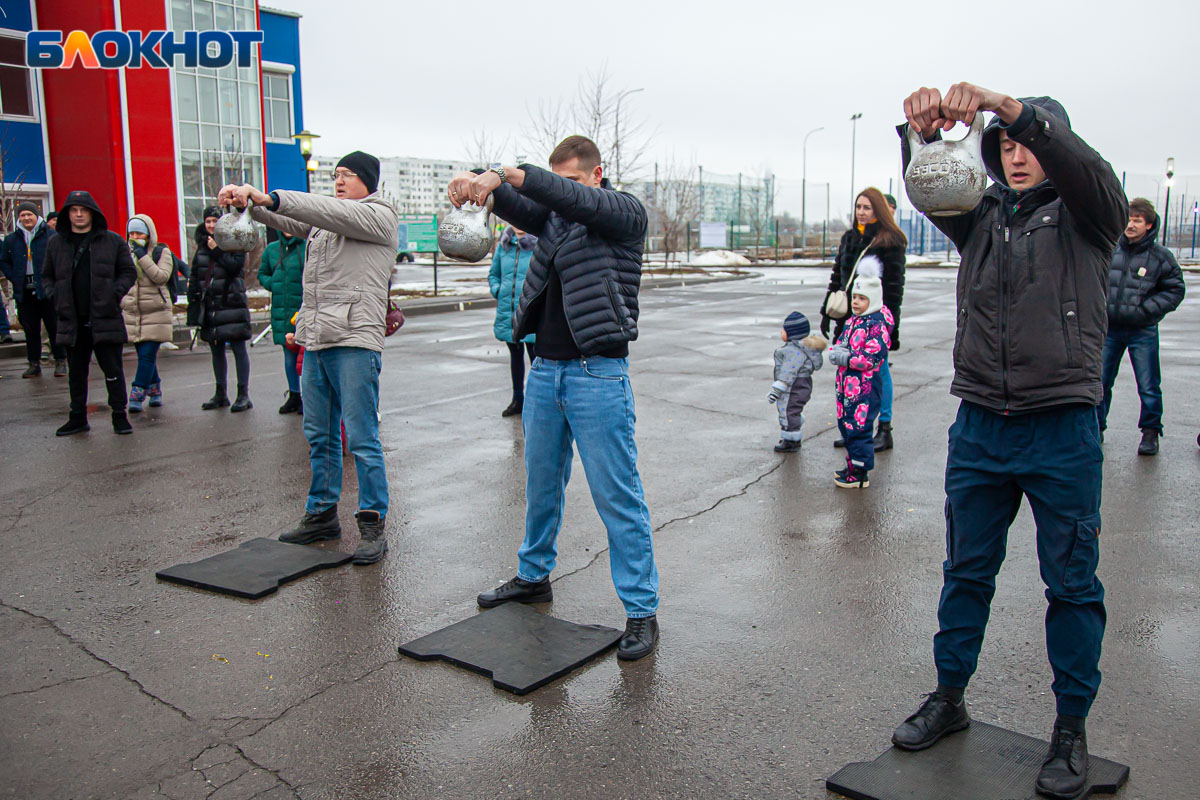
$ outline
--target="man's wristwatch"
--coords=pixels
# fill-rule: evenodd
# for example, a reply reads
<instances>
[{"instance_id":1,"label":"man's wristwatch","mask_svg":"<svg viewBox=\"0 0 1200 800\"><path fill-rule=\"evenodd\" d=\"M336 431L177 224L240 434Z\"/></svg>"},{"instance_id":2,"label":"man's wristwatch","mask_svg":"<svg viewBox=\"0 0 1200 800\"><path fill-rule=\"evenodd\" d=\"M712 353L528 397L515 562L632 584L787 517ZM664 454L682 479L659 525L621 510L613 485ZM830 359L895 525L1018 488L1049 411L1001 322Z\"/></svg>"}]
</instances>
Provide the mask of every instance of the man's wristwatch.
<instances>
[{"instance_id":1,"label":"man's wristwatch","mask_svg":"<svg viewBox=\"0 0 1200 800\"><path fill-rule=\"evenodd\" d=\"M497 174L500 180L501 184L507 183L507 178L506 173L503 167L500 163L494 163L489 166L489 170Z\"/></svg>"}]
</instances>

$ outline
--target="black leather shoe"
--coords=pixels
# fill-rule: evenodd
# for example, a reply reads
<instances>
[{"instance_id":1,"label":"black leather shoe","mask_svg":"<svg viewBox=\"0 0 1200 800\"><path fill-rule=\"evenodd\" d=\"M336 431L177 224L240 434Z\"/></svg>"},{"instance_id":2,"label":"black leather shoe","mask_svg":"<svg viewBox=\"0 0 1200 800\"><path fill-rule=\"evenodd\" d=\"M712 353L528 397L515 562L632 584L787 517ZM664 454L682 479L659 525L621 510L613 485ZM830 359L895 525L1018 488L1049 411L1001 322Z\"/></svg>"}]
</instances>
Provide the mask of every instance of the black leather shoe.
<instances>
[{"instance_id":1,"label":"black leather shoe","mask_svg":"<svg viewBox=\"0 0 1200 800\"><path fill-rule=\"evenodd\" d=\"M1035 786L1037 792L1045 796L1062 800L1067 800L1078 797L1083 792L1087 779L1088 756L1085 732L1069 730L1055 725L1048 755L1040 770Z\"/></svg>"},{"instance_id":2,"label":"black leather shoe","mask_svg":"<svg viewBox=\"0 0 1200 800\"><path fill-rule=\"evenodd\" d=\"M1138 455L1156 455L1159 450L1159 432L1154 429L1143 429L1143 435L1137 451Z\"/></svg>"},{"instance_id":3,"label":"black leather shoe","mask_svg":"<svg viewBox=\"0 0 1200 800\"><path fill-rule=\"evenodd\" d=\"M893 744L901 749L913 751L928 748L947 735L967 728L971 722L964 701L956 705L946 697L936 692L926 694L926 700L918 710L895 729L892 739Z\"/></svg>"},{"instance_id":4,"label":"black leather shoe","mask_svg":"<svg viewBox=\"0 0 1200 800\"><path fill-rule=\"evenodd\" d=\"M548 577L538 582L529 582L515 577L496 589L478 595L477 602L480 607L487 608L492 608L507 602L532 603L552 602L553 596L552 587Z\"/></svg>"},{"instance_id":5,"label":"black leather shoe","mask_svg":"<svg viewBox=\"0 0 1200 800\"><path fill-rule=\"evenodd\" d=\"M523 410L523 401L513 400L507 408L503 410L501 416L504 417L508 417L516 415L521 415Z\"/></svg>"},{"instance_id":6,"label":"black leather shoe","mask_svg":"<svg viewBox=\"0 0 1200 800\"><path fill-rule=\"evenodd\" d=\"M280 535L278 541L295 544L309 544L315 541L340 538L341 530L336 505L320 513L316 514L306 513L298 526Z\"/></svg>"},{"instance_id":7,"label":"black leather shoe","mask_svg":"<svg viewBox=\"0 0 1200 800\"><path fill-rule=\"evenodd\" d=\"M844 438L837 438L833 444L834 448L844 449L846 445Z\"/></svg>"},{"instance_id":8,"label":"black leather shoe","mask_svg":"<svg viewBox=\"0 0 1200 800\"><path fill-rule=\"evenodd\" d=\"M774 447L774 452L781 453L797 452L801 450L802 444L800 440L786 440L781 438Z\"/></svg>"},{"instance_id":9,"label":"black leather shoe","mask_svg":"<svg viewBox=\"0 0 1200 800\"><path fill-rule=\"evenodd\" d=\"M618 643L618 658L622 660L637 660L650 654L655 650L659 637L659 629L656 616L641 618L628 618L624 634Z\"/></svg>"}]
</instances>

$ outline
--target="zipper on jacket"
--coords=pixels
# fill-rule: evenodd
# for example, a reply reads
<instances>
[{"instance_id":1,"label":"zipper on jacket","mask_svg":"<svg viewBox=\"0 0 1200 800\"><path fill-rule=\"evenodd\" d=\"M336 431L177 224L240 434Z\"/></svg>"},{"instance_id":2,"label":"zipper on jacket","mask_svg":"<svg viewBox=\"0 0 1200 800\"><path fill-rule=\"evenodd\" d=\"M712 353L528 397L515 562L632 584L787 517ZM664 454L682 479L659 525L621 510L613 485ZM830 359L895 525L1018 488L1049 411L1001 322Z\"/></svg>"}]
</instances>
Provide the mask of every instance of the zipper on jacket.
<instances>
[{"instance_id":1,"label":"zipper on jacket","mask_svg":"<svg viewBox=\"0 0 1200 800\"><path fill-rule=\"evenodd\" d=\"M1000 271L1001 289L1002 293L1001 300L1000 350L1001 358L1003 401L1003 410L1007 414L1009 406L1008 375L1007 330L1008 308L1008 272L1010 253L1010 220L1005 219L1004 240L1005 244Z\"/></svg>"}]
</instances>

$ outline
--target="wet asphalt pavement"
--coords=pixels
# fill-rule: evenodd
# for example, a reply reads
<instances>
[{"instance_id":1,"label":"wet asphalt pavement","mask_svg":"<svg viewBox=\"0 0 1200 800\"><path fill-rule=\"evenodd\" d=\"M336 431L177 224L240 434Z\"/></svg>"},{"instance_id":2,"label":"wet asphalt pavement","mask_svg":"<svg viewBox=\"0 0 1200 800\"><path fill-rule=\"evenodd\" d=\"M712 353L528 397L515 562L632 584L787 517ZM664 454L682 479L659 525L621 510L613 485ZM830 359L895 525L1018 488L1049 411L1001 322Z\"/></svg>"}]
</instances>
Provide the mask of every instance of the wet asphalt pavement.
<instances>
[{"instance_id":1,"label":"wet asphalt pavement","mask_svg":"<svg viewBox=\"0 0 1200 800\"><path fill-rule=\"evenodd\" d=\"M279 348L264 343L252 350L252 411L237 415L199 410L212 388L207 351L163 353L165 407L135 417L133 437L113 436L104 409L91 415L91 434L55 439L66 412L66 379L21 380L19 361L0 362L0 523L4 552L0 565L0 798L356 798L825 798L824 779L849 761L873 759L933 683L931 647L944 546L942 476L947 432L958 402L949 395L954 279L950 270L910 270L899 351L894 357L896 450L881 455L866 492L834 489L833 370L818 372L801 454L775 455L776 416L765 400L781 319L795 307L815 318L827 271L767 268L756 280L644 292L641 339L631 349L641 469L652 514L662 593L660 646L655 656L627 665L611 654L530 695L516 698L464 669L398 657L396 645L476 613L474 594L512 576L524 525L521 422L498 416L509 400L507 352L492 336L490 309L416 317L386 345L381 425L392 497L389 556L377 566L343 568L308 576L257 602L156 582L156 569L218 553L254 536L273 535L300 515L309 475L299 417L275 414L285 386ZM1167 435L1157 458L1138 458L1137 398L1128 361L1120 377L1107 441L1101 575L1109 593L1103 684L1089 724L1090 749L1133 767L1123 798L1200 797L1200 546L1197 542L1200 410L1200 281L1191 279L1189 300L1161 328ZM978 673L967 695L974 717L1040 737L1048 736L1054 713L1043 635L1044 605L1027 505L1013 527ZM567 620L622 626L624 617L611 585L604 532L578 468L568 494L552 613ZM352 550L355 481L349 468L338 549ZM93 366L92 402L102 402L102 382Z\"/></svg>"}]
</instances>

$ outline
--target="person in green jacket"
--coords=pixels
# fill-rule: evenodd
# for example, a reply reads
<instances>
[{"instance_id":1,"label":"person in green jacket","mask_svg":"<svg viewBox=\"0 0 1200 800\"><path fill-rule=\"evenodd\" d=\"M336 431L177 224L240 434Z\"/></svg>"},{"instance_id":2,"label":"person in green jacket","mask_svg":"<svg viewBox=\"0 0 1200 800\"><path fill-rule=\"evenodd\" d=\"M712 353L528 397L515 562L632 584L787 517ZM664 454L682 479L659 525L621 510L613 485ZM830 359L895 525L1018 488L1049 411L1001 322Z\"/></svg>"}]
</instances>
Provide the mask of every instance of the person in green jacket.
<instances>
[{"instance_id":1,"label":"person in green jacket","mask_svg":"<svg viewBox=\"0 0 1200 800\"><path fill-rule=\"evenodd\" d=\"M278 239L266 246L258 273L258 279L262 286L271 292L271 323L273 342L283 348L285 371L288 387L288 394L285 402L278 410L280 414L302 413L302 401L299 376L297 370L297 351L290 350L286 345L286 335L295 331L293 320L302 303L303 293L302 279L306 254L306 243L304 239L280 233Z\"/></svg>"},{"instance_id":2,"label":"person in green jacket","mask_svg":"<svg viewBox=\"0 0 1200 800\"><path fill-rule=\"evenodd\" d=\"M492 296L497 299L494 333L498 340L506 343L510 356L510 367L513 389L512 402L501 414L505 417L522 414L523 407L525 370L524 366L525 348L532 362L535 334L530 334L518 343L514 338L513 320L520 302L525 277L538 237L509 225L505 230L495 250L489 275L489 285Z\"/></svg>"}]
</instances>

